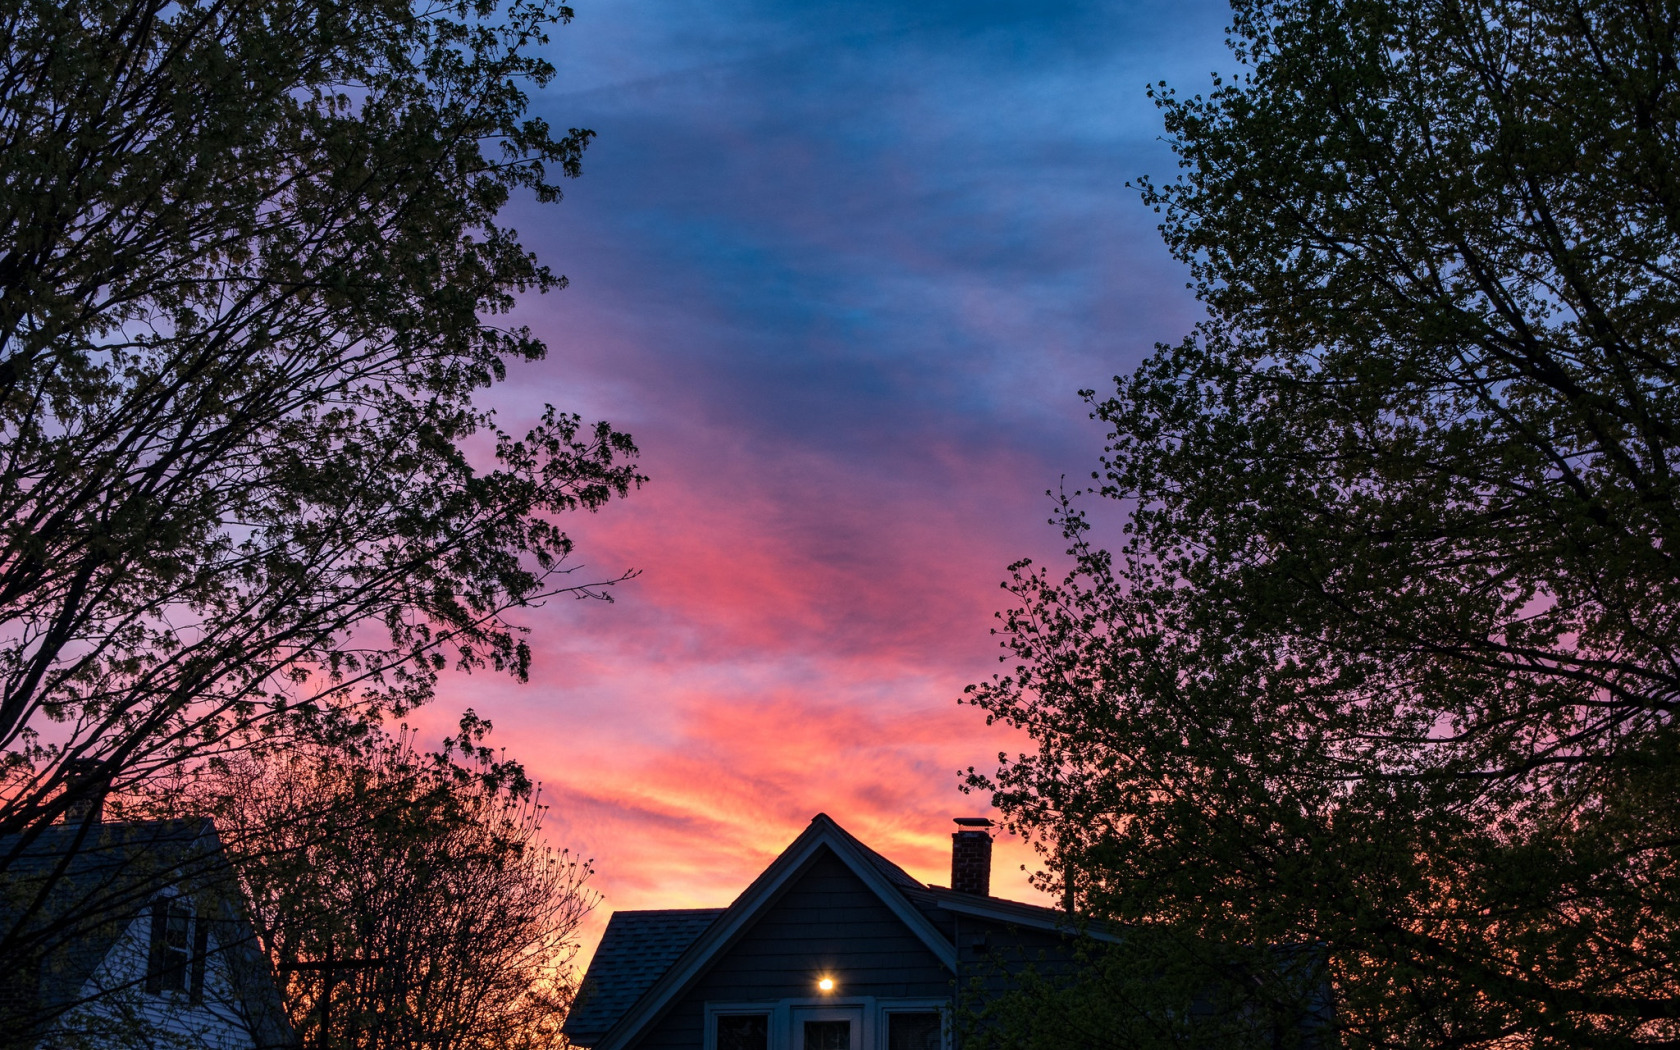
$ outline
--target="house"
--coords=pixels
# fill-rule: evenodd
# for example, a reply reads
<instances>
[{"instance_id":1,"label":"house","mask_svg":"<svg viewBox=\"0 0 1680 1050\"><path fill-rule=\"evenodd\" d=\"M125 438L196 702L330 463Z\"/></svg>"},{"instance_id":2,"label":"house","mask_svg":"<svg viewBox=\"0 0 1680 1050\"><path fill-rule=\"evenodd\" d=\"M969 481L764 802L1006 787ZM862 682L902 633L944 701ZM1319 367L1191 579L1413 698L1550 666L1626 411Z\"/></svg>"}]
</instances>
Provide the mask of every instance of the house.
<instances>
[{"instance_id":1,"label":"house","mask_svg":"<svg viewBox=\"0 0 1680 1050\"><path fill-rule=\"evenodd\" d=\"M924 885L852 836L826 815L818 814L804 831L728 908L617 912L612 916L563 1030L573 1043L596 1050L940 1050L949 1046L957 989L996 971L990 963L1001 956L1066 960L1077 932L1073 918L1063 911L1012 902L988 896L992 841L984 819L959 820L953 843L951 888Z\"/></svg>"},{"instance_id":2,"label":"house","mask_svg":"<svg viewBox=\"0 0 1680 1050\"><path fill-rule=\"evenodd\" d=\"M49 1050L192 1047L213 1050L287 1050L297 1043L213 824L205 819L103 823L94 807L60 824L0 839L0 946L0 1044Z\"/></svg>"}]
</instances>

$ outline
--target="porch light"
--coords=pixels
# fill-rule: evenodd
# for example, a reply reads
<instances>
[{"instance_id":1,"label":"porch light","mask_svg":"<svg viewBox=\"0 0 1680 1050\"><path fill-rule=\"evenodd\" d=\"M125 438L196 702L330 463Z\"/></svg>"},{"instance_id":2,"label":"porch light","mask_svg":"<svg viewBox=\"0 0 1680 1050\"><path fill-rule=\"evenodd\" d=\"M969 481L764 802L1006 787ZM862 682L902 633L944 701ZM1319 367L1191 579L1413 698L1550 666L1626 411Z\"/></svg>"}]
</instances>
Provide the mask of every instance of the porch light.
<instances>
[{"instance_id":1,"label":"porch light","mask_svg":"<svg viewBox=\"0 0 1680 1050\"><path fill-rule=\"evenodd\" d=\"M825 976L819 979L817 983L820 991L825 992L832 992L835 986L834 978Z\"/></svg>"}]
</instances>

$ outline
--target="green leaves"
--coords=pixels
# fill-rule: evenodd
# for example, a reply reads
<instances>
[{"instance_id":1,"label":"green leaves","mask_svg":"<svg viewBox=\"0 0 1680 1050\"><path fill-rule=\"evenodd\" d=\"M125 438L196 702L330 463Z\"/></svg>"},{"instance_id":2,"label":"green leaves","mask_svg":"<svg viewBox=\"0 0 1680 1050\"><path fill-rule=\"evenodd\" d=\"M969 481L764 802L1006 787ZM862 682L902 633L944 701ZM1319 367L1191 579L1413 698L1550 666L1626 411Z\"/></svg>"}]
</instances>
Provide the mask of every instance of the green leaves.
<instances>
[{"instance_id":1,"label":"green leaves","mask_svg":"<svg viewBox=\"0 0 1680 1050\"><path fill-rule=\"evenodd\" d=\"M0 614L0 747L21 759L0 798L0 829L18 832L52 819L63 809L61 759L94 756L122 784L343 710L367 718L424 703L442 666L491 667L523 676L531 657L507 611L553 593L601 596L610 580L569 580L571 543L555 519L564 512L596 509L641 483L627 435L551 411L520 441L498 429L481 391L504 377L506 361L541 358L544 345L530 331L489 323L524 291L563 287L496 217L515 191L557 200L554 173L576 175L590 131L558 135L526 114L526 89L554 72L533 50L570 9L537 3L413 5L382 0L264 3L8 0L0 5ZM44 716L62 720L50 737L35 736Z\"/></svg>"},{"instance_id":2,"label":"green leaves","mask_svg":"<svg viewBox=\"0 0 1680 1050\"><path fill-rule=\"evenodd\" d=\"M598 898L586 888L590 864L547 846L540 835L544 809L521 765L486 744L491 724L468 710L440 752L422 753L408 731L394 737L365 727L341 726L334 737L297 746L286 754L244 755L197 773L174 802L213 816L248 897L251 917L280 979L292 1021L304 1042L319 1046L394 1047L446 1044L481 1050L561 1046L559 1027L574 990L570 968L578 926Z\"/></svg>"},{"instance_id":3,"label":"green leaves","mask_svg":"<svg viewBox=\"0 0 1680 1050\"><path fill-rule=\"evenodd\" d=\"M1111 429L1100 492L1127 504L1130 528L1112 554L1096 548L1076 505L1062 515L1078 568L1062 582L1018 574L1006 638L1020 670L976 689L974 701L1033 732L1041 750L976 779L1079 874L1092 909L1244 943L1304 939L1329 945L1346 1035L1370 1045L1630 1045L1672 1037L1680 934L1663 902L1680 889L1671 806L1655 807L1638 827L1612 815L1650 802L1647 776L1680 763L1675 493L1677 248L1671 165L1680 118L1673 5L1430 2L1405 4L1302 2L1237 4L1234 47L1246 70L1202 99L1155 92L1185 171L1174 183L1143 185L1171 249L1191 267L1210 318L1185 343L1164 347L1092 409Z\"/></svg>"}]
</instances>

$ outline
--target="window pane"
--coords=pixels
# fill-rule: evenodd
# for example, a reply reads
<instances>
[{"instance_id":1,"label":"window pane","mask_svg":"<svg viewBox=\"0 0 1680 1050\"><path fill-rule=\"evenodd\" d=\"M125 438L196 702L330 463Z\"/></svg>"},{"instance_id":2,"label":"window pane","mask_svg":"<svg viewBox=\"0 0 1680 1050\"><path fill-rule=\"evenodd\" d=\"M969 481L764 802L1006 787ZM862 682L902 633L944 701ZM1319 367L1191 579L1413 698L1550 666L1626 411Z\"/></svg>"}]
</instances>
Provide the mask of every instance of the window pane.
<instances>
[{"instance_id":1,"label":"window pane","mask_svg":"<svg viewBox=\"0 0 1680 1050\"><path fill-rule=\"evenodd\" d=\"M941 1014L935 1012L920 1013L892 1013L888 1015L888 1050L942 1050Z\"/></svg>"},{"instance_id":2,"label":"window pane","mask_svg":"<svg viewBox=\"0 0 1680 1050\"><path fill-rule=\"evenodd\" d=\"M737 1015L733 1016L718 1016L717 1021L717 1050L767 1050L768 1019L766 1015Z\"/></svg>"},{"instance_id":3,"label":"window pane","mask_svg":"<svg viewBox=\"0 0 1680 1050\"><path fill-rule=\"evenodd\" d=\"M147 991L154 994L166 991L186 991L187 967L189 960L189 938L191 930L191 911L185 902L173 899L156 900L151 909L151 932L146 984Z\"/></svg>"},{"instance_id":4,"label":"window pane","mask_svg":"<svg viewBox=\"0 0 1680 1050\"><path fill-rule=\"evenodd\" d=\"M850 1050L850 1022L846 1020L830 1020L828 1021L808 1021L804 1023L804 1050Z\"/></svg>"},{"instance_id":5,"label":"window pane","mask_svg":"<svg viewBox=\"0 0 1680 1050\"><path fill-rule=\"evenodd\" d=\"M190 913L185 904L179 901L169 901L167 909L167 916L165 932L165 938L168 949L183 956L187 954L190 922Z\"/></svg>"}]
</instances>

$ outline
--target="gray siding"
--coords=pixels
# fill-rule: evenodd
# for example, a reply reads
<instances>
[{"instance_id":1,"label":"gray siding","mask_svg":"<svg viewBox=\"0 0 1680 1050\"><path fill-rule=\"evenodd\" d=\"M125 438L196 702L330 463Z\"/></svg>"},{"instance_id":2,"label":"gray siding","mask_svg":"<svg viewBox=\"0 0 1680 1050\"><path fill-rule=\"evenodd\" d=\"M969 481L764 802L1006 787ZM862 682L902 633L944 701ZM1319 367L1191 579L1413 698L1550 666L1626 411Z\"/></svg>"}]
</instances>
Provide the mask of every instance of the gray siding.
<instances>
[{"instance_id":1,"label":"gray siding","mask_svg":"<svg viewBox=\"0 0 1680 1050\"><path fill-rule=\"evenodd\" d=\"M720 954L709 971L636 1046L638 1050L698 1050L702 1045L705 1002L815 997L818 974L833 973L843 994L889 997L951 996L953 976L911 930L831 852L824 848L785 892L735 944Z\"/></svg>"},{"instance_id":2,"label":"gray siding","mask_svg":"<svg viewBox=\"0 0 1680 1050\"><path fill-rule=\"evenodd\" d=\"M957 917L956 940L958 947L958 963L965 997L979 991L981 1002L1014 989L1013 976L1029 968L1042 975L1062 975L1074 972L1076 953L1082 944L1078 939L1062 933L1024 927L1006 922L963 915Z\"/></svg>"}]
</instances>

